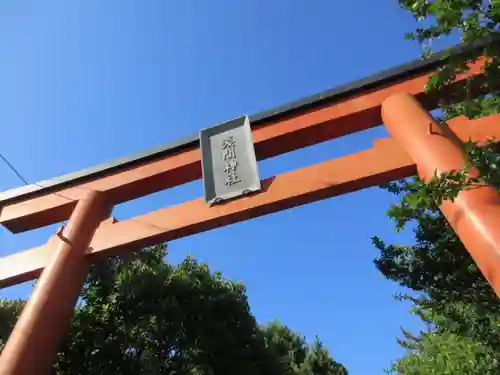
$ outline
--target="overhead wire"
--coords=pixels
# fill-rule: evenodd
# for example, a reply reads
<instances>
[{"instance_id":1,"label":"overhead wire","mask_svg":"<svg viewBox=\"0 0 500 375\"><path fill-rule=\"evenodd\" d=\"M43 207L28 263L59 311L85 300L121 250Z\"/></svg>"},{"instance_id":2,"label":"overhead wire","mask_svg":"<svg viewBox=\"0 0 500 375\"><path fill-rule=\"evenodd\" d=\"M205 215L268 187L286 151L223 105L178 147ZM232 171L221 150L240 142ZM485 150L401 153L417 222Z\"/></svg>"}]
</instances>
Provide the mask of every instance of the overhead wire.
<instances>
[{"instance_id":1,"label":"overhead wire","mask_svg":"<svg viewBox=\"0 0 500 375\"><path fill-rule=\"evenodd\" d=\"M15 166L1 153L0 152L0 157L16 176L26 185L30 185L30 184L27 179L23 177L23 176ZM61 197L68 200L73 200L70 198L55 192L51 194L53 194ZM39 184L36 183L32 184L43 188L45 186L43 186ZM63 221L63 226L65 225L65 221Z\"/></svg>"},{"instance_id":2,"label":"overhead wire","mask_svg":"<svg viewBox=\"0 0 500 375\"><path fill-rule=\"evenodd\" d=\"M25 185L34 185L42 188L46 187L38 183L29 183L27 179L23 177L21 173L14 166L4 155L0 153L0 157L5 163L16 175ZM75 199L70 198L58 193L54 192L52 194L56 195L63 198L71 201Z\"/></svg>"},{"instance_id":3,"label":"overhead wire","mask_svg":"<svg viewBox=\"0 0 500 375\"><path fill-rule=\"evenodd\" d=\"M29 185L28 181L22 176L18 170L14 167L12 163L10 163L8 159L2 154L0 152L0 157L5 163L17 176L25 185Z\"/></svg>"},{"instance_id":4,"label":"overhead wire","mask_svg":"<svg viewBox=\"0 0 500 375\"><path fill-rule=\"evenodd\" d=\"M14 166L5 156L0 153L0 157L6 164L16 175L25 185L30 185L30 184ZM159 226L148 223L141 222L141 221L134 218L130 219L129 220L135 221L143 225L154 227L158 229L164 230L166 228L159 227ZM51 193L62 198L72 201L75 199L73 199L65 196L59 193L55 192ZM32 184L43 188L44 186L37 183ZM67 221L63 221L63 228L62 226L60 230L62 230Z\"/></svg>"}]
</instances>

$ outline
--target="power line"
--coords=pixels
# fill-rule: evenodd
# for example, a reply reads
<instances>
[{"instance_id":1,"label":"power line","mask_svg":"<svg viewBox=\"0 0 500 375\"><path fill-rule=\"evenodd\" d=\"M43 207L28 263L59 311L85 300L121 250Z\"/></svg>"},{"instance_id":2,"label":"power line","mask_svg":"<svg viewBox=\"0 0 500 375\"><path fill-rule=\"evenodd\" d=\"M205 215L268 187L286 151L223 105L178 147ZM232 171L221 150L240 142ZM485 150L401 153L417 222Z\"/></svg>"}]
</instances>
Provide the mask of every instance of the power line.
<instances>
[{"instance_id":1,"label":"power line","mask_svg":"<svg viewBox=\"0 0 500 375\"><path fill-rule=\"evenodd\" d=\"M20 173L8 160L4 155L0 153L0 157L7 165L17 176L25 185L30 185L30 184ZM61 197L68 200L73 200L61 194L55 192L51 194L53 194ZM43 188L43 186L35 183L34 185L38 186ZM64 228L65 222L64 220L63 222L63 226L60 228Z\"/></svg>"},{"instance_id":2,"label":"power line","mask_svg":"<svg viewBox=\"0 0 500 375\"><path fill-rule=\"evenodd\" d=\"M0 157L15 174L17 175L20 180L22 180L25 185L29 185L28 181L22 176L14 166L10 163L6 157L4 157L0 152Z\"/></svg>"},{"instance_id":3,"label":"power line","mask_svg":"<svg viewBox=\"0 0 500 375\"><path fill-rule=\"evenodd\" d=\"M16 175L17 175L20 180L22 180L25 185L31 185L20 173L13 165L13 164L9 162L7 158L0 153L0 157ZM61 197L70 201L74 200L61 194L56 192L54 192L50 194L52 194ZM39 187L44 188L46 187L37 183L36 183L31 184Z\"/></svg>"}]
</instances>

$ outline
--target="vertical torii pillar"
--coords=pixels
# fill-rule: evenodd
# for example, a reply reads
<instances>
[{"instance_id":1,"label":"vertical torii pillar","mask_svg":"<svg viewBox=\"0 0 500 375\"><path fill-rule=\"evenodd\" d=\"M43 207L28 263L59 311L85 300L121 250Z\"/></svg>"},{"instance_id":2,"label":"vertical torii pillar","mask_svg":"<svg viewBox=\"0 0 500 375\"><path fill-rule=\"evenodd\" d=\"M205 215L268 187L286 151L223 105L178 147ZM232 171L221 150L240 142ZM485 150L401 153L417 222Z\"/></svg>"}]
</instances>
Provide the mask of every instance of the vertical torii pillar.
<instances>
[{"instance_id":1,"label":"vertical torii pillar","mask_svg":"<svg viewBox=\"0 0 500 375\"><path fill-rule=\"evenodd\" d=\"M0 356L0 375L42 375L49 374L62 336L69 325L75 304L91 265L86 253L95 231L101 222L109 216L112 207L104 200L103 193L90 191L85 197L78 202L66 226L57 236L58 243L53 257L42 273L31 295Z\"/></svg>"},{"instance_id":2,"label":"vertical torii pillar","mask_svg":"<svg viewBox=\"0 0 500 375\"><path fill-rule=\"evenodd\" d=\"M388 98L382 105L382 117L388 131L395 140L406 150L417 166L419 176L428 182L436 172L440 173L455 170L460 170L464 165L464 157L463 144L445 127L441 128L433 118L425 111L414 97L405 93L401 93ZM440 207L444 215L461 240L496 293L500 298L500 194L491 187L485 186L478 188L462 191L454 202L444 201ZM477 170L471 170L472 175L477 174Z\"/></svg>"}]
</instances>

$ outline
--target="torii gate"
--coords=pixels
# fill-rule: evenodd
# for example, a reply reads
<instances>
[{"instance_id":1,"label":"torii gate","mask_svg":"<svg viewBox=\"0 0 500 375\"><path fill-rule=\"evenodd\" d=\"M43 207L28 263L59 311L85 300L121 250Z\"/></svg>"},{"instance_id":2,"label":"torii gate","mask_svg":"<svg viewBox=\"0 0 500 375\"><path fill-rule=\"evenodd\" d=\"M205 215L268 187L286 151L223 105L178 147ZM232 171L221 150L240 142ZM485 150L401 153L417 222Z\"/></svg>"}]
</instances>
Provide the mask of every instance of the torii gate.
<instances>
[{"instance_id":1,"label":"torii gate","mask_svg":"<svg viewBox=\"0 0 500 375\"><path fill-rule=\"evenodd\" d=\"M418 174L427 180L437 171L457 170L463 166L462 140L484 141L491 137L500 138L500 115L471 121L461 118L452 120L446 128L439 125L426 111L437 108L438 96L424 93L424 86L429 76L443 62L443 55L430 60L413 62L359 81L251 117L252 133L257 156L260 160L384 124L393 138L377 139L371 149L321 163L263 180L260 193L214 206L206 205L201 198L119 222L109 216L114 205L201 178L200 154L197 136L173 143L162 148L50 180L8 191L0 195L0 223L14 233L30 230L69 219L68 223L44 245L0 259L0 288L39 278L37 283L0 357L0 375L40 375L49 373L61 338L67 327L80 291L92 262L98 258L130 252L163 241L167 241L327 198ZM446 201L441 206L442 211L498 295L500 290L500 195L489 186L462 192L454 202ZM481 62L471 66L469 76L481 78ZM452 86L462 85L466 76L458 76ZM463 53L462 48L454 48L452 55ZM439 97L447 96L447 92L440 92Z\"/></svg>"}]
</instances>

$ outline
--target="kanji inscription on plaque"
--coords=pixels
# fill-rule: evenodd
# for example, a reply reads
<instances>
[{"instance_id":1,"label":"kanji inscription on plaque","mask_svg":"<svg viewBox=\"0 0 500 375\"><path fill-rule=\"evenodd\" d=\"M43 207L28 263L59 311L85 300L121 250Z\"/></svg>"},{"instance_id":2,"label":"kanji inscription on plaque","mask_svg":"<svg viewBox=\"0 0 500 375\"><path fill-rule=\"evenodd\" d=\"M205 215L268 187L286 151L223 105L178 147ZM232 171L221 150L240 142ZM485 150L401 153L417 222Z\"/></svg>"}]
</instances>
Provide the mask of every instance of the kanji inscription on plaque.
<instances>
[{"instance_id":1,"label":"kanji inscription on plaque","mask_svg":"<svg viewBox=\"0 0 500 375\"><path fill-rule=\"evenodd\" d=\"M254 149L251 130L248 116L244 116L201 131L200 136L200 141L202 156L203 178L206 202L212 204L260 190L260 180L258 174L258 168Z\"/></svg>"}]
</instances>

